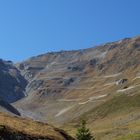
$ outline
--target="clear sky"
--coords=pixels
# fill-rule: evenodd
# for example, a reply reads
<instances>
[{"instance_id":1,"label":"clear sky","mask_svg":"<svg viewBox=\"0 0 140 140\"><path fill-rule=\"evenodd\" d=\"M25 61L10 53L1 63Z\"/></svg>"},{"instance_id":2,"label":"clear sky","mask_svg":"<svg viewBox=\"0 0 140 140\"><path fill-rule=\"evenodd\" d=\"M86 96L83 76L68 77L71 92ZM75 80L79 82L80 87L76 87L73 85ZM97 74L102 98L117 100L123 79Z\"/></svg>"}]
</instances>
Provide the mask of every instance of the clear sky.
<instances>
[{"instance_id":1,"label":"clear sky","mask_svg":"<svg viewBox=\"0 0 140 140\"><path fill-rule=\"evenodd\" d=\"M69 50L87 48L96 45L111 41L115 41L127 37L135 36L140 34L140 0L0 0L0 58L11 60L16 62L24 60L32 56L52 51Z\"/></svg>"}]
</instances>

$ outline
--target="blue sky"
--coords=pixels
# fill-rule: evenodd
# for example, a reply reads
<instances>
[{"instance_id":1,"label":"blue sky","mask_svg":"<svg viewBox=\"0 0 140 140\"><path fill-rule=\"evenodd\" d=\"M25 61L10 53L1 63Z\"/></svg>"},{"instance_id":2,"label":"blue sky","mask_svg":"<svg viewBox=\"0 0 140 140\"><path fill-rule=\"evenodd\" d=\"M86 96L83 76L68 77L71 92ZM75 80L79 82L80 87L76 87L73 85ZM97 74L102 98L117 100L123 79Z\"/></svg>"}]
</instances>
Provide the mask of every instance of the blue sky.
<instances>
[{"instance_id":1,"label":"blue sky","mask_svg":"<svg viewBox=\"0 0 140 140\"><path fill-rule=\"evenodd\" d=\"M52 51L69 50L87 48L96 45L111 41L115 41L127 37L135 36L140 34L140 0L1 0L0 3L0 58L11 60L16 62L24 60L32 56Z\"/></svg>"}]
</instances>

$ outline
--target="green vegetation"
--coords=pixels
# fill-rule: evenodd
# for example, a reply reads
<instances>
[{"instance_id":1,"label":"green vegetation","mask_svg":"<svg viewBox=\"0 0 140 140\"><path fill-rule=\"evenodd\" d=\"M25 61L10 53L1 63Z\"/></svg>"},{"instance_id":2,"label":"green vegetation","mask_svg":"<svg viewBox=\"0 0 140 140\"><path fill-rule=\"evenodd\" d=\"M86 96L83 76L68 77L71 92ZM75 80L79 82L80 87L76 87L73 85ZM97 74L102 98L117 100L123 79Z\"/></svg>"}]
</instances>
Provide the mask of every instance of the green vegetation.
<instances>
[{"instance_id":1,"label":"green vegetation","mask_svg":"<svg viewBox=\"0 0 140 140\"><path fill-rule=\"evenodd\" d=\"M134 96L129 96L125 94L120 95L116 96L115 96L111 99L97 107L92 110L91 110L88 112L83 116L82 115L82 119L83 117L87 119L90 118L88 119L93 118L91 119L96 118L103 118L112 114L117 114L117 115L124 112L130 112L135 109L140 108L140 94L132 95Z\"/></svg>"},{"instance_id":2,"label":"green vegetation","mask_svg":"<svg viewBox=\"0 0 140 140\"><path fill-rule=\"evenodd\" d=\"M75 120L72 122L75 122L75 127L78 121L78 124L82 118L83 120L83 118L87 120L88 127L91 129L91 133L93 130L97 140L101 140L105 138L108 140L108 139L115 140L140 140L140 133L139 135L140 129L139 113L140 105L140 94L138 90L135 90L135 94L131 95L133 96L123 93L119 94L117 93L111 98L107 101L101 104L95 108L87 112L83 115L82 115L80 119ZM73 131L71 134L76 132Z\"/></svg>"},{"instance_id":3,"label":"green vegetation","mask_svg":"<svg viewBox=\"0 0 140 140\"><path fill-rule=\"evenodd\" d=\"M140 134L127 134L129 135L122 136L116 139L117 140L139 140L140 138Z\"/></svg>"},{"instance_id":4,"label":"green vegetation","mask_svg":"<svg viewBox=\"0 0 140 140\"><path fill-rule=\"evenodd\" d=\"M78 131L76 135L77 140L95 140L93 136L91 134L88 128L86 128L86 121L84 120L83 119L81 125L78 129Z\"/></svg>"}]
</instances>

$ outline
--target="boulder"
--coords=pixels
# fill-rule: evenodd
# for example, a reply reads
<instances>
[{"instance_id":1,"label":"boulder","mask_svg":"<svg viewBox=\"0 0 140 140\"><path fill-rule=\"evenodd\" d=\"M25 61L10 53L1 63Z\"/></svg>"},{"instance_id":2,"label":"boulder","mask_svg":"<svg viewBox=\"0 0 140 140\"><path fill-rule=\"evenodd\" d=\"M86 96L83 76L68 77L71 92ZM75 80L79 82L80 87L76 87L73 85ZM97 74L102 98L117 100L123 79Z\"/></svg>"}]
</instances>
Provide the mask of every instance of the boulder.
<instances>
[{"instance_id":1,"label":"boulder","mask_svg":"<svg viewBox=\"0 0 140 140\"><path fill-rule=\"evenodd\" d=\"M128 81L128 79L123 78L125 79L121 79L117 81L116 80L116 85L122 85Z\"/></svg>"}]
</instances>

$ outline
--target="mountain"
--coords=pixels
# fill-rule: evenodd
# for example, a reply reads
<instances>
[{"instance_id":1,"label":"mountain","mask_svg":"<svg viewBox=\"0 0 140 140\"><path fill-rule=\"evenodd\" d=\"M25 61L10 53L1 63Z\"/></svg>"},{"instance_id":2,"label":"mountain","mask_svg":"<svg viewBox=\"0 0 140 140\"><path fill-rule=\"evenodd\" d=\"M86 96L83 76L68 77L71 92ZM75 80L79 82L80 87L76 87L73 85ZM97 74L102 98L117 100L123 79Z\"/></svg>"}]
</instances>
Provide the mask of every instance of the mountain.
<instances>
[{"instance_id":1,"label":"mountain","mask_svg":"<svg viewBox=\"0 0 140 140\"><path fill-rule=\"evenodd\" d=\"M69 51L53 52L36 56L16 65L24 78L28 81L28 85L26 87L26 92L27 96L13 104L20 112L23 116L30 117L36 120L46 122L46 121L63 128L70 132L71 134L75 134L75 129L78 126L79 122L82 118L86 118L88 125L95 133L97 138L101 140L104 139L112 139L124 137L136 137L140 132L140 97L140 36L132 38L127 38L114 42L108 43L95 47L81 50Z\"/></svg>"},{"instance_id":2,"label":"mountain","mask_svg":"<svg viewBox=\"0 0 140 140\"><path fill-rule=\"evenodd\" d=\"M22 119L18 117L13 117L6 115L2 113L0 113L0 139L3 140L75 140L66 133L63 130L59 129L58 129L47 124L48 123L44 124L39 122L37 122L27 119Z\"/></svg>"},{"instance_id":3,"label":"mountain","mask_svg":"<svg viewBox=\"0 0 140 140\"><path fill-rule=\"evenodd\" d=\"M23 76L21 75L19 71L14 65L11 61L5 61L1 59L0 60L0 98L4 100L9 103L15 102L16 101L24 97L25 97L24 91L26 86L27 82Z\"/></svg>"},{"instance_id":4,"label":"mountain","mask_svg":"<svg viewBox=\"0 0 140 140\"><path fill-rule=\"evenodd\" d=\"M68 51L52 52L33 57L23 62L14 65L11 61L0 60L0 97L5 104L5 102L18 111L23 118L31 118L37 121L46 122L63 129L70 133L71 135L75 136L76 130L81 120L86 118L87 122L87 125L94 134L97 140L125 140L140 139L140 63L140 36L132 38L127 38L114 42L108 43L91 48L72 51ZM5 131L11 134L11 128L13 128L14 124L5 127L4 123ZM23 126L20 122L24 122L24 119L18 119L20 125ZM23 136L28 136L28 128ZM18 128L17 132L22 135ZM7 104L3 109L7 108Z\"/></svg>"}]
</instances>

